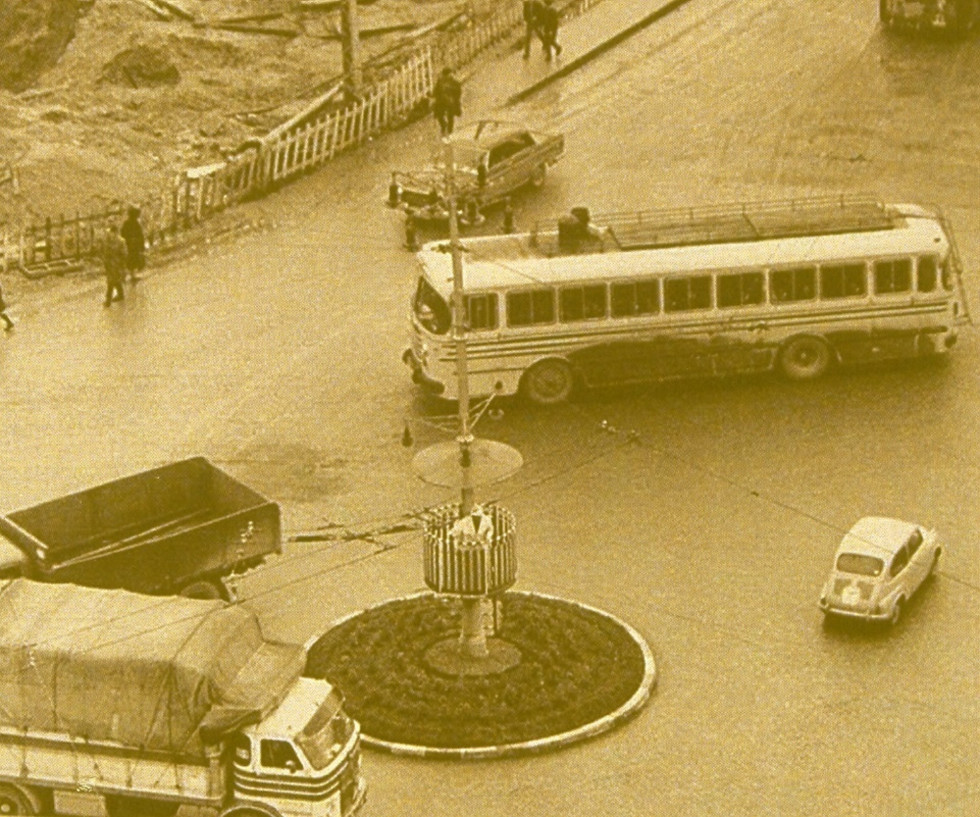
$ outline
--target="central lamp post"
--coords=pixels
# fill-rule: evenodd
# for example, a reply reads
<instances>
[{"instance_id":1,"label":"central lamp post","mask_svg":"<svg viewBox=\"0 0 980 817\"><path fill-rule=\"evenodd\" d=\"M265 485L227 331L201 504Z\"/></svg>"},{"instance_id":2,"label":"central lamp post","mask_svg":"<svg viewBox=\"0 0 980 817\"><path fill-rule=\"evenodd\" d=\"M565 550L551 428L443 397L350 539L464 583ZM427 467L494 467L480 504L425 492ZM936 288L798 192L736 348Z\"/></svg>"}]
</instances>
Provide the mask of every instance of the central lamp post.
<instances>
[{"instance_id":1,"label":"central lamp post","mask_svg":"<svg viewBox=\"0 0 980 817\"><path fill-rule=\"evenodd\" d=\"M412 467L424 481L448 487L460 487L460 503L440 507L431 514L424 528L425 581L434 592L459 596L462 609L459 650L463 658L481 660L490 656L483 616L484 604L511 586L516 579L515 530L513 514L498 505L484 508L474 502L475 485L495 482L514 474L524 464L520 453L503 443L475 439L471 430L467 356L467 336L462 255L460 243L454 181L454 156L452 140L443 139L445 152L447 204L449 211L449 238L453 277L452 308L452 328L457 364L458 410L458 433L455 443L438 443L416 454Z\"/></svg>"}]
</instances>

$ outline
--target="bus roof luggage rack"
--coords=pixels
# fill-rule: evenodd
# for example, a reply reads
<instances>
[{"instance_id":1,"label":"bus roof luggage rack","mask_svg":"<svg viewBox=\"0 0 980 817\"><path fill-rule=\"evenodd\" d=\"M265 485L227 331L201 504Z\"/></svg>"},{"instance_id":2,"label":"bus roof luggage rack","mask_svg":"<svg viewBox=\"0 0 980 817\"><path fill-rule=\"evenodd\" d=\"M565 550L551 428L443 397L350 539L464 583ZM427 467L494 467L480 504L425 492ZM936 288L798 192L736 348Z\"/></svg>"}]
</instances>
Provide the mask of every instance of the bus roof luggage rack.
<instances>
[{"instance_id":1,"label":"bus roof luggage rack","mask_svg":"<svg viewBox=\"0 0 980 817\"><path fill-rule=\"evenodd\" d=\"M620 251L701 244L726 243L767 239L889 229L896 225L896 214L875 198L863 195L842 195L837 196L740 203L690 208L662 209L623 213L596 214L592 219L595 224L610 228L612 237Z\"/></svg>"}]
</instances>

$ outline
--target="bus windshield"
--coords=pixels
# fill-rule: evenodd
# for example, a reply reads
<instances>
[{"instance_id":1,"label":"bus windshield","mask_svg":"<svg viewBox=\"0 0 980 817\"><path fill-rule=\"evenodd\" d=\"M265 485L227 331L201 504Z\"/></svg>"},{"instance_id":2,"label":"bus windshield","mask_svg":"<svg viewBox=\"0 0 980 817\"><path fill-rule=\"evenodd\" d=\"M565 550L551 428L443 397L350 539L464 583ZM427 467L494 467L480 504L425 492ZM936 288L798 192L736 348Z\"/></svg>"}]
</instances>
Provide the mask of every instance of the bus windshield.
<instances>
[{"instance_id":1,"label":"bus windshield","mask_svg":"<svg viewBox=\"0 0 980 817\"><path fill-rule=\"evenodd\" d=\"M447 303L424 278L420 276L413 303L413 311L420 324L429 331L438 334L445 334L451 327L451 312Z\"/></svg>"}]
</instances>

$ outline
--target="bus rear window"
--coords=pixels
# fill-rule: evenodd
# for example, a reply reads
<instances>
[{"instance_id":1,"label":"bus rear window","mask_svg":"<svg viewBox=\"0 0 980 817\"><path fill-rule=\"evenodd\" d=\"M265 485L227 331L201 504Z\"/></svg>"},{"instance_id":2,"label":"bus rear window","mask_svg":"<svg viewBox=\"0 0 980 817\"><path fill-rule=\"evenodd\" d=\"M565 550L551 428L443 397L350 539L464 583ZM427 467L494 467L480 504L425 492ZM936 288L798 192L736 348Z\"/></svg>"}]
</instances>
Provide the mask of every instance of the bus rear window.
<instances>
[{"instance_id":1,"label":"bus rear window","mask_svg":"<svg viewBox=\"0 0 980 817\"><path fill-rule=\"evenodd\" d=\"M507 321L509 326L524 326L536 324L551 323L555 320L554 290L550 289L545 289L511 293L507 294Z\"/></svg>"}]
</instances>

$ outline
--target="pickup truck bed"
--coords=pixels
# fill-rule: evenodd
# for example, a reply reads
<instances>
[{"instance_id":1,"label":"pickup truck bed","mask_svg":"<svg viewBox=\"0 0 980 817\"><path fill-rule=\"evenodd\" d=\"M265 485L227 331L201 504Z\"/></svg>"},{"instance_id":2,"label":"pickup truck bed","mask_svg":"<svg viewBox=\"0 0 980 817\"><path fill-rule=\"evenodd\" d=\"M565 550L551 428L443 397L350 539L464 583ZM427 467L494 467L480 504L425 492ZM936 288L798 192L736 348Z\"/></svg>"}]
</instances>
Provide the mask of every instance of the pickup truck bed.
<instances>
[{"instance_id":1,"label":"pickup truck bed","mask_svg":"<svg viewBox=\"0 0 980 817\"><path fill-rule=\"evenodd\" d=\"M222 576L251 567L282 548L279 507L199 456L142 472L0 516L0 530L26 557L24 574L38 580L63 581L103 588L123 588L146 593L174 593L195 585L194 595L216 595L208 590L209 583L220 595Z\"/></svg>"}]
</instances>

